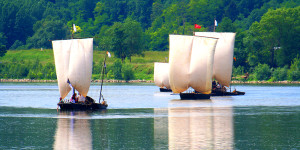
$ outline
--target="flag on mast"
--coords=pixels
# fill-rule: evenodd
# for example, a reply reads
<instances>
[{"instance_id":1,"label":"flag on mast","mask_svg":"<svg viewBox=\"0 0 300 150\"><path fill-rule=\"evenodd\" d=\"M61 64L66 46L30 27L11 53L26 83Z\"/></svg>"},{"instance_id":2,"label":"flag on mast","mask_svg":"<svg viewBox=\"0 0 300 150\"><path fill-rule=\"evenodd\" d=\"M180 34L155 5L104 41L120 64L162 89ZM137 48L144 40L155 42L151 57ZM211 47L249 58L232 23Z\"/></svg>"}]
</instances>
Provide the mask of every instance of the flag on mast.
<instances>
[{"instance_id":1,"label":"flag on mast","mask_svg":"<svg viewBox=\"0 0 300 150\"><path fill-rule=\"evenodd\" d=\"M107 54L110 59L111 56L110 52L108 52L107 50Z\"/></svg>"},{"instance_id":2,"label":"flag on mast","mask_svg":"<svg viewBox=\"0 0 300 150\"><path fill-rule=\"evenodd\" d=\"M196 29L200 29L202 27L200 25L196 24L194 26Z\"/></svg>"},{"instance_id":3,"label":"flag on mast","mask_svg":"<svg viewBox=\"0 0 300 150\"><path fill-rule=\"evenodd\" d=\"M75 33L77 30L75 24L73 24L73 29Z\"/></svg>"},{"instance_id":4,"label":"flag on mast","mask_svg":"<svg viewBox=\"0 0 300 150\"><path fill-rule=\"evenodd\" d=\"M216 19L215 22L215 26L218 26L217 21Z\"/></svg>"}]
</instances>

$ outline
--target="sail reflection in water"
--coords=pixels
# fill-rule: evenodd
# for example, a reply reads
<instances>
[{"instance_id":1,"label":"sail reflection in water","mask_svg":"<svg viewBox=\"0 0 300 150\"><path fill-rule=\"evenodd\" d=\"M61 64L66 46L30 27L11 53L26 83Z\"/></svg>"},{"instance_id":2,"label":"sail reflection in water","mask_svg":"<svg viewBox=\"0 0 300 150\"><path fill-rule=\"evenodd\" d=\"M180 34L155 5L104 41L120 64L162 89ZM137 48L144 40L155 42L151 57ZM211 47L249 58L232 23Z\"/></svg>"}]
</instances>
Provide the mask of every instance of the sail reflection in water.
<instances>
[{"instance_id":1,"label":"sail reflection in water","mask_svg":"<svg viewBox=\"0 0 300 150\"><path fill-rule=\"evenodd\" d=\"M58 117L59 117L57 125L57 129L55 135L55 140L53 148L57 150L64 149L80 149L89 150L93 149L92 146L92 136L90 126L90 119L87 118L88 116L86 112L61 112Z\"/></svg>"},{"instance_id":2,"label":"sail reflection in water","mask_svg":"<svg viewBox=\"0 0 300 150\"><path fill-rule=\"evenodd\" d=\"M233 128L233 116L232 107L214 107L211 102L211 106L199 107L184 107L168 108L168 121L169 149L233 149L233 135L234 137ZM199 102L191 101L184 101L192 105ZM181 101L174 100L169 103L182 103Z\"/></svg>"}]
</instances>

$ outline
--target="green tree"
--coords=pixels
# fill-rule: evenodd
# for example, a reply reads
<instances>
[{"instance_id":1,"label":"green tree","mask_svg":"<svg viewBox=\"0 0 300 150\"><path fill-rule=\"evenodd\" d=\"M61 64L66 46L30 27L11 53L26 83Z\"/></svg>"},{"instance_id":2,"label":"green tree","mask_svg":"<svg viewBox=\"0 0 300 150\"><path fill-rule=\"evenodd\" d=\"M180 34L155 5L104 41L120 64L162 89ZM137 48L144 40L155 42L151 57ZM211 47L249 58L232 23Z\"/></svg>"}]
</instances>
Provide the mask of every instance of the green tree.
<instances>
[{"instance_id":1,"label":"green tree","mask_svg":"<svg viewBox=\"0 0 300 150\"><path fill-rule=\"evenodd\" d=\"M113 63L112 68L113 75L115 79L123 79L122 76L122 64L120 60L119 59L117 60Z\"/></svg>"},{"instance_id":2,"label":"green tree","mask_svg":"<svg viewBox=\"0 0 300 150\"><path fill-rule=\"evenodd\" d=\"M59 20L58 18L54 18L50 19L51 18L43 20L37 22L34 26L33 28L35 32L35 34L26 41L28 48L39 48L43 47L46 48L50 48L53 46L52 45L51 41L54 40L65 39L70 35L67 27L63 20Z\"/></svg>"},{"instance_id":3,"label":"green tree","mask_svg":"<svg viewBox=\"0 0 300 150\"><path fill-rule=\"evenodd\" d=\"M289 70L288 71L288 79L292 81L299 81L300 79L300 61L299 54L297 57L293 59L292 63Z\"/></svg>"},{"instance_id":4,"label":"green tree","mask_svg":"<svg viewBox=\"0 0 300 150\"><path fill-rule=\"evenodd\" d=\"M144 44L143 35L144 34L141 27L140 23L129 18L127 19L126 19L124 23L118 22L117 22L106 31L106 36L102 38L103 43L103 47L109 49L107 50L113 51L115 55L117 58L121 58L121 59L123 63L126 57L130 59L131 59L131 56L136 55L141 55L143 51Z\"/></svg>"},{"instance_id":5,"label":"green tree","mask_svg":"<svg viewBox=\"0 0 300 150\"><path fill-rule=\"evenodd\" d=\"M255 67L254 74L255 74L255 78L258 80L266 80L270 79L271 75L271 70L269 66L270 65L264 64L259 64Z\"/></svg>"},{"instance_id":6,"label":"green tree","mask_svg":"<svg viewBox=\"0 0 300 150\"><path fill-rule=\"evenodd\" d=\"M129 64L125 63L122 67L122 75L124 80L128 81L134 79L134 77L133 66Z\"/></svg>"},{"instance_id":7,"label":"green tree","mask_svg":"<svg viewBox=\"0 0 300 150\"><path fill-rule=\"evenodd\" d=\"M250 32L257 34L250 35L250 39L257 39L261 46L255 50L261 50L258 53L262 54L266 57L259 57L262 58L269 58L268 63L271 67L282 66L290 63L292 59L300 53L299 48L300 50L300 42L299 44L300 39L299 34L300 36L300 6L294 8L282 8L274 10L270 9L267 13L263 15L260 22L251 25ZM255 43L250 43L249 47L255 45Z\"/></svg>"},{"instance_id":8,"label":"green tree","mask_svg":"<svg viewBox=\"0 0 300 150\"><path fill-rule=\"evenodd\" d=\"M144 33L143 31L140 23L131 19L132 18L127 18L124 23L123 25L125 36L124 40L123 42L126 49L126 57L130 59L130 63L131 61L131 57L134 55L142 55L142 53L144 49Z\"/></svg>"},{"instance_id":9,"label":"green tree","mask_svg":"<svg viewBox=\"0 0 300 150\"><path fill-rule=\"evenodd\" d=\"M236 28L234 24L233 24L231 19L227 17L224 17L221 22L222 23L219 23L217 28L216 31L219 32L235 32L236 30Z\"/></svg>"},{"instance_id":10,"label":"green tree","mask_svg":"<svg viewBox=\"0 0 300 150\"><path fill-rule=\"evenodd\" d=\"M0 45L6 45L7 43L7 37L3 34L5 33L0 32Z\"/></svg>"},{"instance_id":11,"label":"green tree","mask_svg":"<svg viewBox=\"0 0 300 150\"><path fill-rule=\"evenodd\" d=\"M3 57L7 51L5 45L0 45L0 57Z\"/></svg>"},{"instance_id":12,"label":"green tree","mask_svg":"<svg viewBox=\"0 0 300 150\"><path fill-rule=\"evenodd\" d=\"M287 79L287 75L288 67L286 66L282 68L279 67L275 69L274 70L272 74L272 76L275 81L283 81Z\"/></svg>"}]
</instances>

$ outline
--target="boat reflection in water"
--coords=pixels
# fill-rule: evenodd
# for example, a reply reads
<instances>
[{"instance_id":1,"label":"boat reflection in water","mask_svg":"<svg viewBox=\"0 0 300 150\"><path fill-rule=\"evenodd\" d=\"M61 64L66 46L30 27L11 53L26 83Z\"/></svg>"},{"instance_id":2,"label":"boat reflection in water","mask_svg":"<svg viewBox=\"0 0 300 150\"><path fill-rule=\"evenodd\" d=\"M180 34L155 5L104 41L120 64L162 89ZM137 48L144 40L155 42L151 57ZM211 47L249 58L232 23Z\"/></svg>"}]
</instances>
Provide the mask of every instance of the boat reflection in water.
<instances>
[{"instance_id":1,"label":"boat reflection in water","mask_svg":"<svg viewBox=\"0 0 300 150\"><path fill-rule=\"evenodd\" d=\"M187 107L172 107L168 108L168 127L169 145L169 149L233 149L233 135L234 137L233 128L233 111L231 106L214 106L213 102L209 100L207 101L188 101L172 100L169 104L178 106L182 105L190 105Z\"/></svg>"},{"instance_id":2,"label":"boat reflection in water","mask_svg":"<svg viewBox=\"0 0 300 150\"><path fill-rule=\"evenodd\" d=\"M88 112L82 111L77 111L75 112L60 112L58 119L57 127L55 135L55 140L53 148L58 150L61 149L82 149L89 150L93 149L92 146L92 136L90 126L90 118L87 113Z\"/></svg>"}]
</instances>

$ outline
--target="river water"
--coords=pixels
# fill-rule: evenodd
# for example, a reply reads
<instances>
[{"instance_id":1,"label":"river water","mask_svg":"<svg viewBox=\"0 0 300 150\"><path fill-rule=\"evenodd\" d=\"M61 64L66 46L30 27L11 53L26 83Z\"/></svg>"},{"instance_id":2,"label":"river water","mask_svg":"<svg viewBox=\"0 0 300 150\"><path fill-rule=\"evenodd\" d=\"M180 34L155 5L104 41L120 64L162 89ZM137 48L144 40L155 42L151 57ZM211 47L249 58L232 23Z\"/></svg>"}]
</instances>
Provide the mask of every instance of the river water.
<instances>
[{"instance_id":1,"label":"river water","mask_svg":"<svg viewBox=\"0 0 300 150\"><path fill-rule=\"evenodd\" d=\"M63 112L57 111L57 105L59 94L57 83L0 83L0 149L127 149L252 149L300 149L300 85L233 85L232 89L247 92L244 96L211 97L211 100L191 101L185 101L179 100L179 95L172 95L168 93L160 93L157 87L152 84L125 84L104 84L103 94L109 105L107 110L91 112ZM99 99L99 84L93 83L88 95L95 99Z\"/></svg>"}]
</instances>

